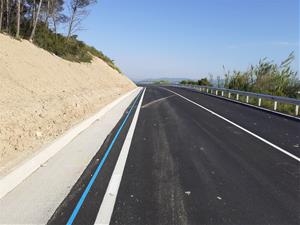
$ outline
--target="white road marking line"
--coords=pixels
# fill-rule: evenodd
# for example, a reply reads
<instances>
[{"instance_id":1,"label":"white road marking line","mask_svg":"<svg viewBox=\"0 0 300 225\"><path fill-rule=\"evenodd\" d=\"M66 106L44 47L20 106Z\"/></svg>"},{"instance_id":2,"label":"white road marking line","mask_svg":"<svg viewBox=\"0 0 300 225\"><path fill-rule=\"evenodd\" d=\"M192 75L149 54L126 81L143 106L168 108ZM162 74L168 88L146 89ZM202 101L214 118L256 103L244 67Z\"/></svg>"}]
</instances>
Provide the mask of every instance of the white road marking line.
<instances>
[{"instance_id":1,"label":"white road marking line","mask_svg":"<svg viewBox=\"0 0 300 225\"><path fill-rule=\"evenodd\" d=\"M99 112L80 123L71 128L67 131L62 136L55 140L46 147L39 153L27 161L26 161L11 172L5 176L0 178L0 199L2 198L11 191L15 188L26 179L42 165L50 159L61 150L83 131L93 124L96 120L101 118L120 102L135 92L139 91L141 88L137 88L123 95L111 103L102 108Z\"/></svg>"},{"instance_id":2,"label":"white road marking line","mask_svg":"<svg viewBox=\"0 0 300 225\"><path fill-rule=\"evenodd\" d=\"M294 155L278 146L261 137L250 131L231 121L213 111L191 100L173 91L166 88L161 88L168 91L182 98L199 107L207 111L225 121L237 127L242 130L258 139L267 144L278 150L296 160L299 162L300 162L300 158Z\"/></svg>"},{"instance_id":3,"label":"white road marking line","mask_svg":"<svg viewBox=\"0 0 300 225\"><path fill-rule=\"evenodd\" d=\"M117 162L112 175L110 181L99 210L96 220L94 224L97 225L109 225L112 214L117 196L122 177L124 170L131 143L137 122L141 106L146 88L145 88L143 92L131 124L127 134L124 142Z\"/></svg>"},{"instance_id":4,"label":"white road marking line","mask_svg":"<svg viewBox=\"0 0 300 225\"><path fill-rule=\"evenodd\" d=\"M176 95L169 95L171 96L164 97L150 102L142 106L142 108L146 108L156 103L158 103L162 101L175 96Z\"/></svg>"}]
</instances>

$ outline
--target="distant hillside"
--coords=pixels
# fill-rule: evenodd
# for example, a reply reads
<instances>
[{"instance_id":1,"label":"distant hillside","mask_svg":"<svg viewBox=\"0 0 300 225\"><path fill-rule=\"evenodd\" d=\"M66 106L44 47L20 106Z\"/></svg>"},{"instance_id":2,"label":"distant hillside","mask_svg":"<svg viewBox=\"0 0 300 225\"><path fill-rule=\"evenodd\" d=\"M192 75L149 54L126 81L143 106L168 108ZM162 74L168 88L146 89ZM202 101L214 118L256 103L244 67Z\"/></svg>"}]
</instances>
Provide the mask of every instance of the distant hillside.
<instances>
[{"instance_id":1,"label":"distant hillside","mask_svg":"<svg viewBox=\"0 0 300 225\"><path fill-rule=\"evenodd\" d=\"M137 83L144 84L152 84L162 81L166 81L172 84L177 84L181 82L179 81L185 80L189 80L186 78L175 78L163 77L161 78L149 79L145 79L137 82Z\"/></svg>"}]
</instances>

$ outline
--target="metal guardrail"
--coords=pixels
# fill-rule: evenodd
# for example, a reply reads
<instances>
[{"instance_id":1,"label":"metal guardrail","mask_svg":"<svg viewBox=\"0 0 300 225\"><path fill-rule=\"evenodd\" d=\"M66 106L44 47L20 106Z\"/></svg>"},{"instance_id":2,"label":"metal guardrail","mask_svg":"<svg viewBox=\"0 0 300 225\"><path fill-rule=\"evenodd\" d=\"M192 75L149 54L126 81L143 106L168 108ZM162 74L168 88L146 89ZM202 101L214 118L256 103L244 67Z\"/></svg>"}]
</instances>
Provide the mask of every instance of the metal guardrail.
<instances>
[{"instance_id":1,"label":"metal guardrail","mask_svg":"<svg viewBox=\"0 0 300 225\"><path fill-rule=\"evenodd\" d=\"M250 92L246 92L237 90L222 88L212 87L208 86L190 85L185 85L177 84L179 85L174 85L174 86L186 88L192 88L197 90L201 92L205 92L210 94L214 94L218 96L227 97L230 99L232 94L235 94L235 100L239 101L240 100L240 96L245 96L246 98L246 103L250 104L249 103L249 97L253 97L258 99L258 106L261 107L262 103L262 99L265 99L273 101L273 111L277 111L278 106L278 102L288 104L295 105L295 115L298 116L299 112L300 100L292 98L282 97L256 93Z\"/></svg>"}]
</instances>

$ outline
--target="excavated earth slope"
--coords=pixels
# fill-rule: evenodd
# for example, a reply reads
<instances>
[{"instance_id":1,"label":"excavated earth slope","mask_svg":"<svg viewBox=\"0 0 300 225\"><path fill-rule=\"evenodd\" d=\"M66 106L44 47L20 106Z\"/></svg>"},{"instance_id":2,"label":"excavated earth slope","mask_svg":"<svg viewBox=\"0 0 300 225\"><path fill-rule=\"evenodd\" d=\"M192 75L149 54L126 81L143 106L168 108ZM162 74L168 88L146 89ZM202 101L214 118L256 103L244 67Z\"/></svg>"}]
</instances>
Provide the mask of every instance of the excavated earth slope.
<instances>
[{"instance_id":1,"label":"excavated earth slope","mask_svg":"<svg viewBox=\"0 0 300 225\"><path fill-rule=\"evenodd\" d=\"M4 35L0 35L0 172L7 170L39 149L42 145L50 142L63 133L72 126L90 116L121 95L135 88L135 84L125 76L112 69L102 60L95 58L92 63L73 63L62 59L26 41L18 41Z\"/></svg>"}]
</instances>

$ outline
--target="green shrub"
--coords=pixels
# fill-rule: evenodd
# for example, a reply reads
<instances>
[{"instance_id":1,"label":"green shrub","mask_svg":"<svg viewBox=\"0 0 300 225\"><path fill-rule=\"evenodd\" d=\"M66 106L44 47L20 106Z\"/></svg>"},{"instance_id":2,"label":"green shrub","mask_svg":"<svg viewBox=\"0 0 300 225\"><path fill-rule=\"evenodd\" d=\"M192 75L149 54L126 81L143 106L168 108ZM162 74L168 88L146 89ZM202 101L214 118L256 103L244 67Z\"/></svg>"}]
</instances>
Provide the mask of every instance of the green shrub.
<instances>
[{"instance_id":1,"label":"green shrub","mask_svg":"<svg viewBox=\"0 0 300 225\"><path fill-rule=\"evenodd\" d=\"M68 38L60 34L55 33L51 30L43 23L39 23L37 26L36 33L34 38L34 42L37 46L46 50L60 57L69 61L81 63L81 62L88 63L92 61L93 57L97 57L101 59L107 63L110 67L121 73L120 69L117 67L111 59L95 48L87 45L84 42L77 39L77 36L73 36L68 39ZM30 34L30 28L30 23L25 21L22 26L21 33L22 38L29 38ZM14 34L13 30L11 34Z\"/></svg>"},{"instance_id":2,"label":"green shrub","mask_svg":"<svg viewBox=\"0 0 300 225\"><path fill-rule=\"evenodd\" d=\"M207 78L203 78L203 79L198 80L197 84L198 82L198 85L205 86L212 86L212 85L208 80Z\"/></svg>"},{"instance_id":3,"label":"green shrub","mask_svg":"<svg viewBox=\"0 0 300 225\"><path fill-rule=\"evenodd\" d=\"M183 80L179 83L185 85L191 84L189 85L195 85L208 86L212 86L212 85L208 80L207 78L204 78L197 81L191 80Z\"/></svg>"},{"instance_id":4,"label":"green shrub","mask_svg":"<svg viewBox=\"0 0 300 225\"><path fill-rule=\"evenodd\" d=\"M154 81L153 84L160 85L167 85L171 83L167 80L157 80L159 81Z\"/></svg>"},{"instance_id":5,"label":"green shrub","mask_svg":"<svg viewBox=\"0 0 300 225\"><path fill-rule=\"evenodd\" d=\"M295 57L292 52L288 58L279 65L267 60L266 58L259 61L259 64L255 66L251 66L247 71L243 72L239 71L234 71L231 75L229 71L225 76L225 86L226 88L252 92L268 94L278 96L284 96L294 98L299 98L300 85L300 81L297 77L297 72L293 71L290 66Z\"/></svg>"}]
</instances>

